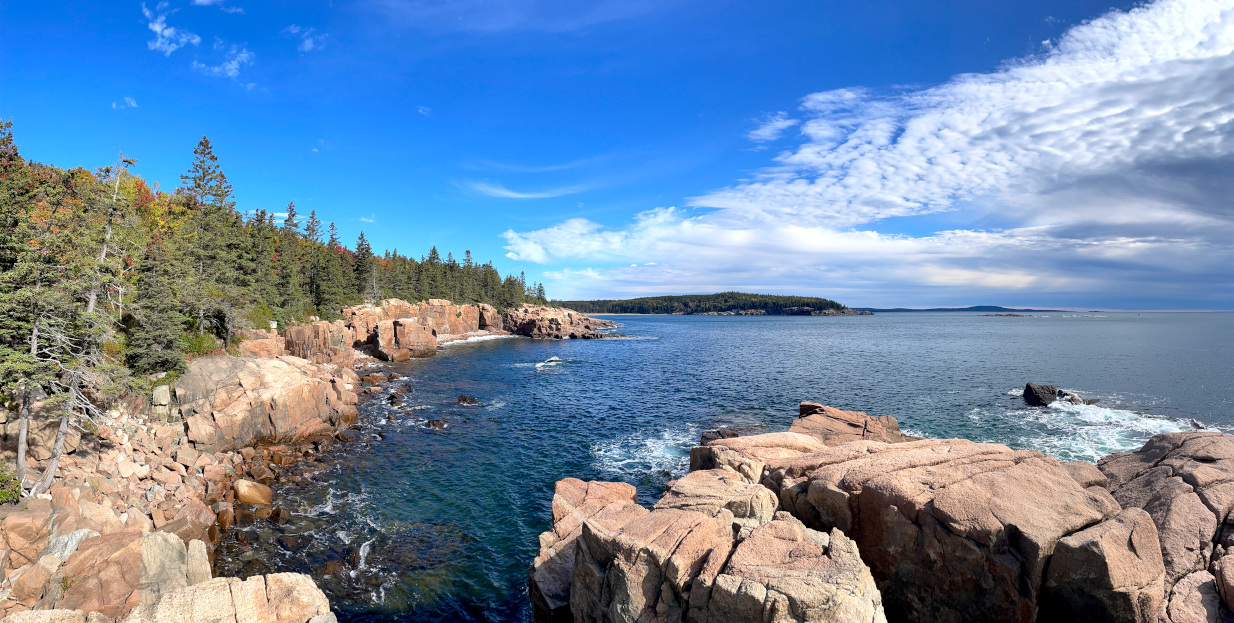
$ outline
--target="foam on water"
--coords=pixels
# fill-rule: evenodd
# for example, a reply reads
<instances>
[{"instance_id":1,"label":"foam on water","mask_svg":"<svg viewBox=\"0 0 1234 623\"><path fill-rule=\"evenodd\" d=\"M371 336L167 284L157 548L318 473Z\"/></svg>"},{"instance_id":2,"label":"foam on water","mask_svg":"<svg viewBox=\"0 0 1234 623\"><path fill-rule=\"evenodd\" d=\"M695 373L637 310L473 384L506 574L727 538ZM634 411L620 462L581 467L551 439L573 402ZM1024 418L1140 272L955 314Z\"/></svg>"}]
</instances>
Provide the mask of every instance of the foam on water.
<instances>
[{"instance_id":1,"label":"foam on water","mask_svg":"<svg viewBox=\"0 0 1234 623\"><path fill-rule=\"evenodd\" d=\"M514 335L487 335L483 336L476 336L448 342L441 345L440 348L447 348L455 345L473 343L498 340L522 338L522 336Z\"/></svg>"},{"instance_id":2,"label":"foam on water","mask_svg":"<svg viewBox=\"0 0 1234 623\"><path fill-rule=\"evenodd\" d=\"M698 442L699 436L698 427L691 425L657 432L645 431L592 445L593 467L607 478L661 487L667 481L681 476L688 472L690 448Z\"/></svg>"}]
</instances>

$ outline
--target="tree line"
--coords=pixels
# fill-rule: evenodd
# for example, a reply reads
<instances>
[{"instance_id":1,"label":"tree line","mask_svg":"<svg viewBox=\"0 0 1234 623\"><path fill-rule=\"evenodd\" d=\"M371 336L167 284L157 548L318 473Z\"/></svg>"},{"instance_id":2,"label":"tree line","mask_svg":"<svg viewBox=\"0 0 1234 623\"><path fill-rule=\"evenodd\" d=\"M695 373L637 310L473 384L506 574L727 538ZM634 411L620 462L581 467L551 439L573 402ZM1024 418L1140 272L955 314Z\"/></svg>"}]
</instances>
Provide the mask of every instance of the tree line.
<instances>
[{"instance_id":1,"label":"tree line","mask_svg":"<svg viewBox=\"0 0 1234 623\"><path fill-rule=\"evenodd\" d=\"M172 192L163 192L130 171L136 160L122 156L113 164L92 170L66 169L27 160L20 155L9 121L0 121L0 399L20 412L17 476L25 485L25 448L31 402L44 400L62 415L50 466L32 489L39 493L49 487L70 425L87 425L114 396L147 385L152 374L181 372L188 357L234 348L240 331L317 317L333 320L345 306L393 297L414 301L436 298L508 308L527 302L547 303L543 284L529 284L523 275L502 277L491 263L478 264L467 250L461 261L448 252L443 259L435 247L418 259L391 250L377 255L362 232L351 248L340 240L335 223L323 223L312 210L305 218L291 202L283 213L240 211L209 140L203 137L194 150L192 163Z\"/></svg>"},{"instance_id":2,"label":"tree line","mask_svg":"<svg viewBox=\"0 0 1234 623\"><path fill-rule=\"evenodd\" d=\"M778 315L790 310L809 309L819 311L848 309L843 304L825 298L755 294L731 291L704 295L686 295L647 297L619 300L557 301L553 303L587 314L621 313L640 314L695 314L750 310L762 310L771 315Z\"/></svg>"}]
</instances>

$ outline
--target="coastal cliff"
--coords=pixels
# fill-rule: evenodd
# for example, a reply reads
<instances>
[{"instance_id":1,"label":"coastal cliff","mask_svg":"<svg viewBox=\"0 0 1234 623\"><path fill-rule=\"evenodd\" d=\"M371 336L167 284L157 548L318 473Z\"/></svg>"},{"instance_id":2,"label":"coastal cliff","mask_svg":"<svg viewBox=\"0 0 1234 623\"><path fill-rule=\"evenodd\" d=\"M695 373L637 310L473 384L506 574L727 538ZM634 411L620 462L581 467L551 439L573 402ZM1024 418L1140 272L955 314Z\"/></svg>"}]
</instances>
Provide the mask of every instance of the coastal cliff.
<instances>
[{"instance_id":1,"label":"coastal cliff","mask_svg":"<svg viewBox=\"0 0 1234 623\"><path fill-rule=\"evenodd\" d=\"M291 326L283 333L250 330L240 344L241 356L209 356L193 359L175 383L157 385L149 397L127 397L98 419L90 433L70 435L50 493L0 507L0 623L15 621L261 621L327 623L334 620L327 599L307 575L256 572L245 579L211 578L214 550L224 530L266 519L277 520L289 511L277 506L272 490L282 478L312 477L315 457L335 444L354 439L361 380L350 366L380 359L395 361L434 353L439 344L475 336L517 334L541 338L597 337L596 329L614 325L559 308L524 306L501 314L488 305L456 305L437 299L414 305L395 299L344 310L345 321ZM41 424L42 403L34 403L28 464L32 470L46 469L55 429ZM7 428L16 419L0 411ZM411 339L424 339L418 348L411 347Z\"/></svg>"},{"instance_id":2,"label":"coastal cliff","mask_svg":"<svg viewBox=\"0 0 1234 623\"><path fill-rule=\"evenodd\" d=\"M672 483L651 510L638 505L630 485L565 479L558 483L552 504L553 528L540 537L540 553L529 570L529 587L536 621L982 621L1099 621L1183 623L1230 620L1234 596L1234 557L1225 556L1234 542L1228 523L1234 498L1234 436L1207 432L1159 434L1137 452L1111 455L1099 463L1065 462L998 444L952 439L921 439L902 435L895 420L803 402L790 432L742 436L710 433L691 453L690 474Z\"/></svg>"}]
</instances>

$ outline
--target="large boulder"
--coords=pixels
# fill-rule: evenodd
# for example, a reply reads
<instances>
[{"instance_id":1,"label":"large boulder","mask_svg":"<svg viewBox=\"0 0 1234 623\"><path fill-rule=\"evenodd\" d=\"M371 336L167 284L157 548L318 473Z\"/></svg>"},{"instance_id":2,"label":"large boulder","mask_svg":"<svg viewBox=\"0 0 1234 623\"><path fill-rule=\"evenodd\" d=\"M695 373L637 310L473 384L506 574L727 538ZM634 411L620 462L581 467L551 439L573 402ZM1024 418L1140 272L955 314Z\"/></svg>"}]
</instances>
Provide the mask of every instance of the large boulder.
<instances>
[{"instance_id":1,"label":"large boulder","mask_svg":"<svg viewBox=\"0 0 1234 623\"><path fill-rule=\"evenodd\" d=\"M913 439L902 434L900 430L898 420L892 416L871 417L863 412L847 411L811 402L802 402L799 406L799 416L789 428L790 432L805 434L818 438L827 445L836 445L850 441L867 440L895 443Z\"/></svg>"},{"instance_id":2,"label":"large boulder","mask_svg":"<svg viewBox=\"0 0 1234 623\"><path fill-rule=\"evenodd\" d=\"M762 477L764 465L767 461L791 458L823 449L827 446L814 436L791 432L783 432L715 439L691 449L690 458L691 471L717 469L725 469L739 473L750 482L759 482Z\"/></svg>"},{"instance_id":3,"label":"large boulder","mask_svg":"<svg viewBox=\"0 0 1234 623\"><path fill-rule=\"evenodd\" d=\"M1234 527L1229 524L1234 503L1234 436L1208 432L1157 434L1136 452L1111 454L1097 464L1108 479L1108 486L1114 497L1125 508L1141 508L1151 516L1159 534L1161 551L1165 569L1165 589L1170 598L1169 612L1187 612L1217 590L1210 570L1228 555L1234 544ZM1191 578L1185 590L1175 590L1175 585L1185 578ZM1192 600L1192 606L1174 605L1176 599ZM1192 586L1198 582L1209 584Z\"/></svg>"},{"instance_id":4,"label":"large boulder","mask_svg":"<svg viewBox=\"0 0 1234 623\"><path fill-rule=\"evenodd\" d=\"M553 527L539 536L540 552L533 562L529 572L529 593L535 620L541 623L555 622L568 623L573 620L569 609L570 589L576 557L576 543L582 531L583 523L588 521L604 532L615 532L631 520L646 514L647 510L636 503L636 489L629 484L596 481L586 482L568 477L556 483L552 506Z\"/></svg>"},{"instance_id":5,"label":"large boulder","mask_svg":"<svg viewBox=\"0 0 1234 623\"><path fill-rule=\"evenodd\" d=\"M315 435L332 434L340 426L354 422L356 417L354 383L359 381L350 370L316 365L299 358L288 356L272 359L242 357L213 356L194 359L176 383L176 393L188 427L188 438L201 449L212 451L232 450L262 442L279 443L299 441Z\"/></svg>"},{"instance_id":6,"label":"large boulder","mask_svg":"<svg viewBox=\"0 0 1234 623\"><path fill-rule=\"evenodd\" d=\"M870 571L862 561L855 543L837 529L828 534L811 530L787 513L779 512L774 520L755 529L749 537L737 546L722 573L715 578L706 607L708 623L750 623L764 621L802 622L819 621L842 623L886 623L881 597Z\"/></svg>"},{"instance_id":7,"label":"large boulder","mask_svg":"<svg viewBox=\"0 0 1234 623\"><path fill-rule=\"evenodd\" d=\"M1056 546L1046 574L1038 621L1071 621L1155 623L1164 603L1165 570L1161 557L1157 532L1150 516L1143 509L1129 508L1107 521L1101 522L1060 539Z\"/></svg>"},{"instance_id":8,"label":"large boulder","mask_svg":"<svg viewBox=\"0 0 1234 623\"><path fill-rule=\"evenodd\" d=\"M881 590L889 617L898 621L1034 621L1045 567L1060 539L1119 513L1120 507L1103 488L1083 488L1058 461L1044 458L1039 452L1014 451L1000 444L981 444L963 440L927 440L893 444L859 441L767 464L763 482L778 491L782 507L816 530L840 529L856 541Z\"/></svg>"},{"instance_id":9,"label":"large boulder","mask_svg":"<svg viewBox=\"0 0 1234 623\"><path fill-rule=\"evenodd\" d=\"M743 535L771 520L778 507L777 497L771 491L762 485L750 482L734 471L719 469L693 471L681 479L673 482L666 492L656 504L652 510L667 509L693 510L715 515L721 508L729 511L734 516L734 531Z\"/></svg>"},{"instance_id":10,"label":"large boulder","mask_svg":"<svg viewBox=\"0 0 1234 623\"><path fill-rule=\"evenodd\" d=\"M258 575L242 580L238 578L217 578L162 595L157 601L137 607L122 619L122 623L213 623L217 622L310 623L328 620L331 615L328 599L307 575L292 573L277 573L264 576Z\"/></svg>"}]
</instances>

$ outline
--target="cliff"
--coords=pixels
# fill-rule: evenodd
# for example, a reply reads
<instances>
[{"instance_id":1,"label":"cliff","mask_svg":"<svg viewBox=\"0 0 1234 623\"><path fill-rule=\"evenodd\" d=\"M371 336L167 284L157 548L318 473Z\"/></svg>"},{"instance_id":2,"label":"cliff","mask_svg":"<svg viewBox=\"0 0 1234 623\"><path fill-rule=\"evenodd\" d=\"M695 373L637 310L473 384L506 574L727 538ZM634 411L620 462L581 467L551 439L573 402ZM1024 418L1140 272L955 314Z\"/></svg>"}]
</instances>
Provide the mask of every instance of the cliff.
<instances>
[{"instance_id":1,"label":"cliff","mask_svg":"<svg viewBox=\"0 0 1234 623\"><path fill-rule=\"evenodd\" d=\"M1234 505L1234 436L1202 432L1158 435L1137 452L1112 455L1098 464L1068 463L998 444L906 437L887 420L804 402L793 432L736 437L714 436L691 452L691 473L672 484L652 510L637 505L629 485L568 480L559 481L553 500L553 529L543 534L529 579L536 621L961 621L1108 621L1179 623L1229 620L1234 594L1234 557L1225 556L1234 541L1230 512Z\"/></svg>"}]
</instances>

